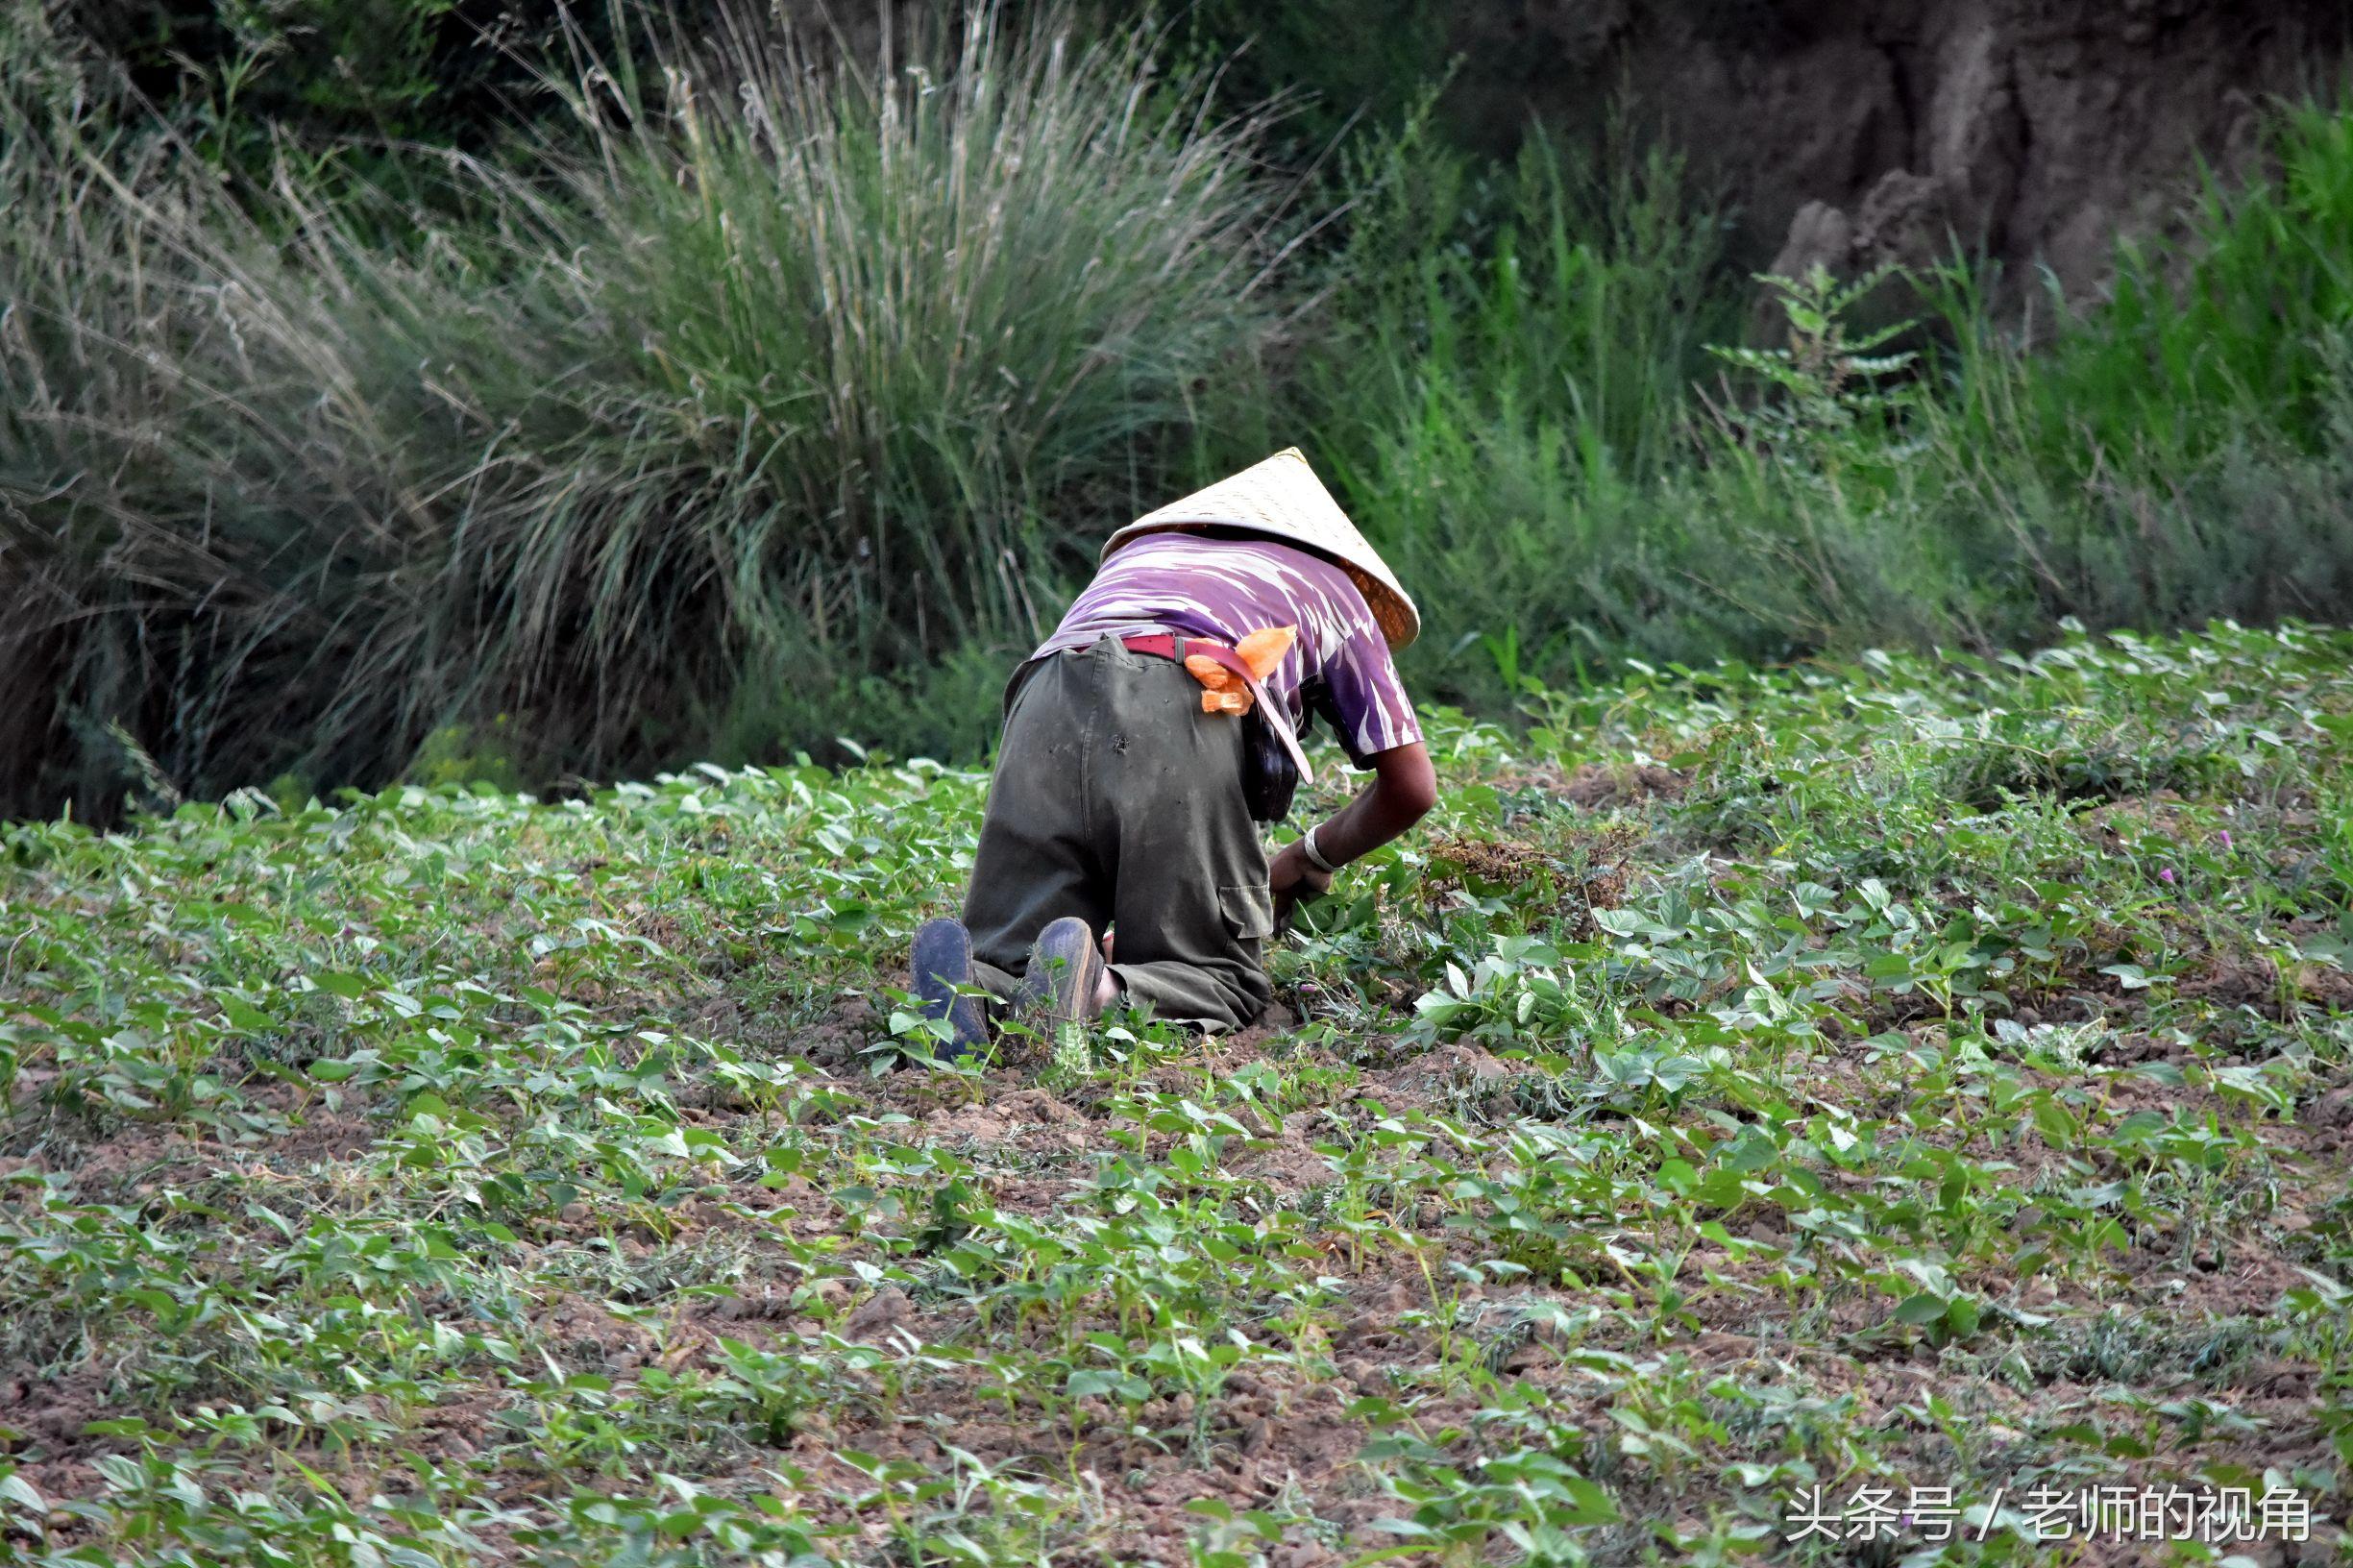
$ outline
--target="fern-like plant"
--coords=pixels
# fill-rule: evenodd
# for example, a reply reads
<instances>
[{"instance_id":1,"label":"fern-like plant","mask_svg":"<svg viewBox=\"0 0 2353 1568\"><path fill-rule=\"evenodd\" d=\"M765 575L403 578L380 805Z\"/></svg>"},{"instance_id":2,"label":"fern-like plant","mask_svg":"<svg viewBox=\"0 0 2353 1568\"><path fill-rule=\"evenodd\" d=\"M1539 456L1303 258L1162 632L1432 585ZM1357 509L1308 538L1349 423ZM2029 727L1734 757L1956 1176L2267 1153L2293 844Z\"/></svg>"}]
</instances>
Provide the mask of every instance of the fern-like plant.
<instances>
[{"instance_id":1,"label":"fern-like plant","mask_svg":"<svg viewBox=\"0 0 2353 1568\"><path fill-rule=\"evenodd\" d=\"M1843 283L1819 262L1800 278L1762 274L1758 281L1772 290L1788 325L1787 341L1778 347L1711 346L1711 354L1752 379L1758 395L1744 403L1720 401L1711 405L1718 422L1742 445L1812 470L1826 483L1860 476L1882 480L1921 450L1921 442L1906 431L1906 415L1923 401L1913 351L1892 347L1917 324L1908 320L1861 331L1851 319L1859 306L1894 276L1896 268L1883 266Z\"/></svg>"}]
</instances>

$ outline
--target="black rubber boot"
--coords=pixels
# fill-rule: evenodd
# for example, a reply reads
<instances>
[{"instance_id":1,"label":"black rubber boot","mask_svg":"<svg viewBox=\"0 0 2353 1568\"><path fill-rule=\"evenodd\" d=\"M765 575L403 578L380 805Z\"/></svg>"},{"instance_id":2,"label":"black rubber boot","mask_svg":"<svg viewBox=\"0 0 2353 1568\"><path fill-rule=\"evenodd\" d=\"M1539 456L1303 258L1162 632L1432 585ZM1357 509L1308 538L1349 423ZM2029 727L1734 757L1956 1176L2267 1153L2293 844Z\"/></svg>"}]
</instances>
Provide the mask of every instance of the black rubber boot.
<instances>
[{"instance_id":1,"label":"black rubber boot","mask_svg":"<svg viewBox=\"0 0 2353 1568\"><path fill-rule=\"evenodd\" d=\"M1040 1012L1056 1023L1093 1019L1101 1011L1097 998L1105 964L1094 933L1084 919L1066 916L1048 924L1033 943L1018 1004L1024 1013Z\"/></svg>"},{"instance_id":2,"label":"black rubber boot","mask_svg":"<svg viewBox=\"0 0 2353 1568\"><path fill-rule=\"evenodd\" d=\"M957 988L974 985L971 938L964 924L957 919L942 918L925 922L915 936L912 958L914 983L924 1018L947 1021L953 1032L953 1042L939 1054L957 1060L985 1045L989 1037L983 1003L979 996L958 993Z\"/></svg>"}]
</instances>

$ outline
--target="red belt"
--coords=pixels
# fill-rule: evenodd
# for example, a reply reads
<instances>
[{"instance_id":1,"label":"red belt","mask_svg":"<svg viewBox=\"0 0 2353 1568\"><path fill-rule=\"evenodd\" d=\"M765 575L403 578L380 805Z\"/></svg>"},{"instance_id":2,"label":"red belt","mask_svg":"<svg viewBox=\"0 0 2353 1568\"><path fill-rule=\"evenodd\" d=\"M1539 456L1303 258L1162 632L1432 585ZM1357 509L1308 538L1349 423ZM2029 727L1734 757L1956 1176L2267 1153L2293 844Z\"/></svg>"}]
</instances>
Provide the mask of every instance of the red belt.
<instances>
[{"instance_id":1,"label":"red belt","mask_svg":"<svg viewBox=\"0 0 2353 1568\"><path fill-rule=\"evenodd\" d=\"M1247 664L1233 647L1211 640L1189 640L1166 633L1131 635L1122 638L1123 645L1130 650L1150 656L1166 658L1182 665L1189 654L1209 656L1249 685L1256 681Z\"/></svg>"}]
</instances>

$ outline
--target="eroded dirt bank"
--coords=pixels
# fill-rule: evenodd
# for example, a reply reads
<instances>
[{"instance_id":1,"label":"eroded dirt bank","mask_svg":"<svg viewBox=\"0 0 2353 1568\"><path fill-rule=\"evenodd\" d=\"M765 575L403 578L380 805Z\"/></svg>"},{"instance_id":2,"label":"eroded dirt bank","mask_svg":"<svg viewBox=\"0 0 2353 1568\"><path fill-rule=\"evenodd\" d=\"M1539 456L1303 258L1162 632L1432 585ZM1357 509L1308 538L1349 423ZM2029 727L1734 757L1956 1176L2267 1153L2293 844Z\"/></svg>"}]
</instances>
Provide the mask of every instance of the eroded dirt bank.
<instances>
[{"instance_id":1,"label":"eroded dirt bank","mask_svg":"<svg viewBox=\"0 0 2353 1568\"><path fill-rule=\"evenodd\" d=\"M1464 61L1448 107L1474 135L1499 146L1517 136L1531 112L1569 127L1593 128L1621 86L1734 193L1751 259L1787 271L1819 260L1851 265L1941 255L1950 234L2007 262L2013 289L2031 286L2039 264L2073 293L2097 284L2115 233L2162 229L2201 159L2229 174L2249 165L2266 96L2328 86L2341 75L2353 28L2353 10L2335 0L1475 0L1455 12L1450 37Z\"/></svg>"}]
</instances>

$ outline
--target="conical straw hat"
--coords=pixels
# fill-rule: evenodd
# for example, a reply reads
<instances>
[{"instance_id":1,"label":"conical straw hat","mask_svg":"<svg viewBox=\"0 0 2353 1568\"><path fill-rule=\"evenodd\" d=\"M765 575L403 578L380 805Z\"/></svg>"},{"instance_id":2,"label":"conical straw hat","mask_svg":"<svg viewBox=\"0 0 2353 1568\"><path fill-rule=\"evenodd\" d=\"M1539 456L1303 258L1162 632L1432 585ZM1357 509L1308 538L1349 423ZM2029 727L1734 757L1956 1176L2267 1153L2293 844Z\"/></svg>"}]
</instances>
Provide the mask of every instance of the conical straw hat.
<instances>
[{"instance_id":1,"label":"conical straw hat","mask_svg":"<svg viewBox=\"0 0 2353 1568\"><path fill-rule=\"evenodd\" d=\"M1104 557L1139 535L1204 527L1226 527L1291 541L1310 547L1339 563L1361 591L1390 647L1402 648L1418 636L1420 623L1417 609L1385 564L1323 486L1298 448L1289 448L1241 472L1150 513L1115 532L1105 546Z\"/></svg>"}]
</instances>

